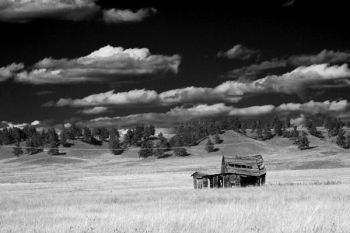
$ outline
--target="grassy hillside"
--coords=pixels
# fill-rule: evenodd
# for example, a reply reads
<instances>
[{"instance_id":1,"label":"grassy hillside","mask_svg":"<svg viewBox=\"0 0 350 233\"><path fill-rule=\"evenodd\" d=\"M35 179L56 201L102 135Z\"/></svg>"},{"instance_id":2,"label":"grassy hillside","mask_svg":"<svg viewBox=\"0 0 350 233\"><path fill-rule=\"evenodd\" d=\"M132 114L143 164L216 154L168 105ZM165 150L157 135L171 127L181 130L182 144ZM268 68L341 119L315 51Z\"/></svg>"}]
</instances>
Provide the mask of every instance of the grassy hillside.
<instances>
[{"instance_id":1,"label":"grassy hillside","mask_svg":"<svg viewBox=\"0 0 350 233\"><path fill-rule=\"evenodd\" d=\"M328 168L335 168L350 167L350 160L349 151L345 150L330 142L327 138L323 140L309 135L311 149L300 151L289 139L278 137L265 141L259 141L230 130L220 135L223 142L214 146L219 149L215 152L209 153L205 152L205 139L199 145L186 148L190 155L186 157L177 157L168 152L172 156L162 159L157 159L153 157L145 159L139 159L138 154L139 148L131 147L121 155L116 156L111 154L106 143L101 146L94 146L76 140L73 146L66 148L60 147L60 151L64 154L57 156L49 156L46 151L33 155L24 155L18 158L13 157L11 148L1 148L1 153L0 166L3 173L8 174L12 171L18 172L17 178L21 180L21 171L34 169L40 172L51 171L60 168L70 169L74 171L78 169L100 174L128 174L135 173L136 168L138 173L171 172L186 172L190 173L199 170L210 172L218 172L220 167L221 156L240 155L247 155L262 154L264 158L268 170L290 170ZM6 174L0 178L3 181L7 179ZM32 177L36 176L35 172Z\"/></svg>"}]
</instances>

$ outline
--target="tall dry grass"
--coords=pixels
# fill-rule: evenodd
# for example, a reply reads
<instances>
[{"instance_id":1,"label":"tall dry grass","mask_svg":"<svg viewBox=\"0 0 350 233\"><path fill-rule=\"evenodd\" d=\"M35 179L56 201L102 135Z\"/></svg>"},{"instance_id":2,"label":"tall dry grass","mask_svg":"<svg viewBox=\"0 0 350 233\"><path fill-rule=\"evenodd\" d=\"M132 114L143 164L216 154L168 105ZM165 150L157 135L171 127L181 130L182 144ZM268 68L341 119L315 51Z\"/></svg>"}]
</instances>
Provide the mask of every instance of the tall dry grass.
<instances>
[{"instance_id":1,"label":"tall dry grass","mask_svg":"<svg viewBox=\"0 0 350 233\"><path fill-rule=\"evenodd\" d=\"M261 187L235 188L231 189L195 190L191 187L191 180L187 173L136 174L132 175L100 176L88 177L66 182L38 183L29 184L19 183L0 185L0 232L8 233L12 232L51 233L72 232L76 233L90 232L106 233L113 232L133 232L137 233L146 232L239 232L243 233L252 232L268 233L275 232L309 232L341 232L346 233L350 232L350 191L349 179L341 180L341 173L332 180L322 179L322 173L326 173L325 177L331 177L332 169L312 171L307 170L290 172L294 178L300 178L295 182L290 182L287 178L289 171L270 172L268 185ZM315 174L319 174L320 180L315 183ZM350 170L343 170L342 174L347 173L349 178Z\"/></svg>"}]
</instances>

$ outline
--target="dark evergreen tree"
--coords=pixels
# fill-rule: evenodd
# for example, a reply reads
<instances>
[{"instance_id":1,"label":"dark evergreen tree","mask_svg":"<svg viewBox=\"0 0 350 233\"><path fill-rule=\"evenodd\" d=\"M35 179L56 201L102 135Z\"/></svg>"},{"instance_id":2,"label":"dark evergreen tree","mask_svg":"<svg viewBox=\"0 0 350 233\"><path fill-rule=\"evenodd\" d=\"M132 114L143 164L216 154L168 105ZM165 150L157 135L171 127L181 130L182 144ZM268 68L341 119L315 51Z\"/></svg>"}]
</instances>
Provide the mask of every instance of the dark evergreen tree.
<instances>
[{"instance_id":1,"label":"dark evergreen tree","mask_svg":"<svg viewBox=\"0 0 350 233\"><path fill-rule=\"evenodd\" d=\"M323 136L321 132L317 130L315 123L310 119L306 122L306 126L310 134L311 135L315 136L319 138L323 138Z\"/></svg>"},{"instance_id":2,"label":"dark evergreen tree","mask_svg":"<svg viewBox=\"0 0 350 233\"><path fill-rule=\"evenodd\" d=\"M219 144L222 143L222 139L220 138L218 134L215 134L214 136L214 140L215 144Z\"/></svg>"},{"instance_id":3,"label":"dark evergreen tree","mask_svg":"<svg viewBox=\"0 0 350 233\"><path fill-rule=\"evenodd\" d=\"M291 137L290 138L296 142L297 138L298 140L299 135L299 131L297 130L297 126L295 126L294 125L293 130L291 133Z\"/></svg>"},{"instance_id":4,"label":"dark evergreen tree","mask_svg":"<svg viewBox=\"0 0 350 233\"><path fill-rule=\"evenodd\" d=\"M297 141L298 145L298 147L300 150L304 150L309 148L309 141L305 132L304 131Z\"/></svg>"},{"instance_id":5,"label":"dark evergreen tree","mask_svg":"<svg viewBox=\"0 0 350 233\"><path fill-rule=\"evenodd\" d=\"M276 116L273 121L272 125L274 129L274 133L279 136L282 136L283 133L282 130L283 125L280 119Z\"/></svg>"},{"instance_id":6,"label":"dark evergreen tree","mask_svg":"<svg viewBox=\"0 0 350 233\"><path fill-rule=\"evenodd\" d=\"M183 139L179 136L177 135L171 139L173 139L173 147L174 153L176 156L180 156L182 157L187 155L187 151L186 150L183 146L184 144Z\"/></svg>"},{"instance_id":7,"label":"dark evergreen tree","mask_svg":"<svg viewBox=\"0 0 350 233\"><path fill-rule=\"evenodd\" d=\"M344 148L346 148L347 147L346 142L345 133L343 129L341 127L338 132L337 138L336 140L336 144L341 147Z\"/></svg>"},{"instance_id":8,"label":"dark evergreen tree","mask_svg":"<svg viewBox=\"0 0 350 233\"><path fill-rule=\"evenodd\" d=\"M49 146L48 153L50 155L59 155L58 145L59 143L58 135L55 130L56 129L52 128L48 130L48 135L49 141L48 148Z\"/></svg>"},{"instance_id":9,"label":"dark evergreen tree","mask_svg":"<svg viewBox=\"0 0 350 233\"><path fill-rule=\"evenodd\" d=\"M37 132L36 128L33 126L25 125L23 129L24 136L24 140L25 139L32 137L33 134Z\"/></svg>"},{"instance_id":10,"label":"dark evergreen tree","mask_svg":"<svg viewBox=\"0 0 350 233\"><path fill-rule=\"evenodd\" d=\"M263 138L262 125L260 120L257 120L256 123L256 134L258 139L262 139Z\"/></svg>"},{"instance_id":11,"label":"dark evergreen tree","mask_svg":"<svg viewBox=\"0 0 350 233\"><path fill-rule=\"evenodd\" d=\"M271 130L269 124L266 124L263 131L263 140L268 140L272 138L273 136L271 132Z\"/></svg>"},{"instance_id":12,"label":"dark evergreen tree","mask_svg":"<svg viewBox=\"0 0 350 233\"><path fill-rule=\"evenodd\" d=\"M324 120L323 125L325 128L329 130L334 127L334 119L329 116L327 116Z\"/></svg>"},{"instance_id":13,"label":"dark evergreen tree","mask_svg":"<svg viewBox=\"0 0 350 233\"><path fill-rule=\"evenodd\" d=\"M111 128L108 133L109 138L112 134L113 135L117 138L118 138L119 140L120 136L119 132L117 128ZM104 137L107 136L106 134Z\"/></svg>"},{"instance_id":14,"label":"dark evergreen tree","mask_svg":"<svg viewBox=\"0 0 350 233\"><path fill-rule=\"evenodd\" d=\"M125 133L123 143L124 141L124 144L128 146L128 145L132 145L134 136L134 132L130 129L127 129L129 130Z\"/></svg>"},{"instance_id":15,"label":"dark evergreen tree","mask_svg":"<svg viewBox=\"0 0 350 233\"><path fill-rule=\"evenodd\" d=\"M284 124L283 123L282 130L282 136L285 137L287 136L287 130Z\"/></svg>"},{"instance_id":16,"label":"dark evergreen tree","mask_svg":"<svg viewBox=\"0 0 350 233\"><path fill-rule=\"evenodd\" d=\"M49 143L49 136L47 131L43 130L42 131L40 134L41 139L43 143L43 145L48 145Z\"/></svg>"},{"instance_id":17,"label":"dark evergreen tree","mask_svg":"<svg viewBox=\"0 0 350 233\"><path fill-rule=\"evenodd\" d=\"M22 149L19 142L17 142L16 141L15 146L13 149L13 154L17 157L18 157L23 154L23 150Z\"/></svg>"},{"instance_id":18,"label":"dark evergreen tree","mask_svg":"<svg viewBox=\"0 0 350 233\"><path fill-rule=\"evenodd\" d=\"M345 140L345 149L349 149L350 147L350 134L348 133Z\"/></svg>"},{"instance_id":19,"label":"dark evergreen tree","mask_svg":"<svg viewBox=\"0 0 350 233\"><path fill-rule=\"evenodd\" d=\"M1 139L3 145L7 145L11 144L11 140L12 142L9 132L10 131L6 128L5 128L2 130Z\"/></svg>"},{"instance_id":20,"label":"dark evergreen tree","mask_svg":"<svg viewBox=\"0 0 350 233\"><path fill-rule=\"evenodd\" d=\"M233 117L231 122L230 126L231 124L231 129L235 130L233 131L238 131L241 127L241 122L239 118L234 117L234 119Z\"/></svg>"},{"instance_id":21,"label":"dark evergreen tree","mask_svg":"<svg viewBox=\"0 0 350 233\"><path fill-rule=\"evenodd\" d=\"M21 141L21 130L19 128L15 127L11 129L11 131L10 136L13 141L14 142L16 143Z\"/></svg>"},{"instance_id":22,"label":"dark evergreen tree","mask_svg":"<svg viewBox=\"0 0 350 233\"><path fill-rule=\"evenodd\" d=\"M83 132L83 141L90 144L92 143L92 135L91 131L88 127L84 127Z\"/></svg>"},{"instance_id":23,"label":"dark evergreen tree","mask_svg":"<svg viewBox=\"0 0 350 233\"><path fill-rule=\"evenodd\" d=\"M74 140L78 138L82 137L83 133L81 128L76 125L77 124L72 123L70 127L68 128L70 132L69 133L69 134L71 138L70 139Z\"/></svg>"},{"instance_id":24,"label":"dark evergreen tree","mask_svg":"<svg viewBox=\"0 0 350 233\"><path fill-rule=\"evenodd\" d=\"M159 146L163 149L161 150L164 150L164 152L170 150L170 144L167 139L163 136L162 132L160 132L157 137L158 137L159 142Z\"/></svg>"},{"instance_id":25,"label":"dark evergreen tree","mask_svg":"<svg viewBox=\"0 0 350 233\"><path fill-rule=\"evenodd\" d=\"M152 125L147 126L145 127L144 125L143 132L143 138L146 139L151 138L149 137L154 136L155 132L155 127Z\"/></svg>"},{"instance_id":26,"label":"dark evergreen tree","mask_svg":"<svg viewBox=\"0 0 350 233\"><path fill-rule=\"evenodd\" d=\"M244 121L242 121L241 126L241 133L245 135L246 135L247 131L246 133L247 123Z\"/></svg>"},{"instance_id":27,"label":"dark evergreen tree","mask_svg":"<svg viewBox=\"0 0 350 233\"><path fill-rule=\"evenodd\" d=\"M109 137L111 135L109 135L110 133L108 129L104 127L103 127L99 130L101 131L100 135L101 139L102 140L106 141ZM117 135L115 132L115 136L119 139L119 133L117 130L115 131L118 132Z\"/></svg>"},{"instance_id":28,"label":"dark evergreen tree","mask_svg":"<svg viewBox=\"0 0 350 233\"><path fill-rule=\"evenodd\" d=\"M213 133L211 134L220 134L223 129L222 125L222 121L215 121L214 126L215 129Z\"/></svg>"},{"instance_id":29,"label":"dark evergreen tree","mask_svg":"<svg viewBox=\"0 0 350 233\"><path fill-rule=\"evenodd\" d=\"M60 144L64 147L68 147L69 145L68 141L67 141L69 137L69 134L67 129L65 128L63 128L60 134Z\"/></svg>"},{"instance_id":30,"label":"dark evergreen tree","mask_svg":"<svg viewBox=\"0 0 350 233\"><path fill-rule=\"evenodd\" d=\"M251 122L251 126L250 127L252 132L256 132L255 131L257 127L256 121L254 120L252 121Z\"/></svg>"},{"instance_id":31,"label":"dark evergreen tree","mask_svg":"<svg viewBox=\"0 0 350 233\"><path fill-rule=\"evenodd\" d=\"M101 139L101 132L102 134L101 128L97 127L95 128L93 128L92 135L95 137L97 137Z\"/></svg>"},{"instance_id":32,"label":"dark evergreen tree","mask_svg":"<svg viewBox=\"0 0 350 233\"><path fill-rule=\"evenodd\" d=\"M139 157L144 158L145 158L149 157L153 155L153 142L150 140L145 140L141 143L141 147L139 151Z\"/></svg>"},{"instance_id":33,"label":"dark evergreen tree","mask_svg":"<svg viewBox=\"0 0 350 233\"><path fill-rule=\"evenodd\" d=\"M215 151L214 145L212 141L211 141L209 137L208 140L206 144L205 148L208 153Z\"/></svg>"},{"instance_id":34,"label":"dark evergreen tree","mask_svg":"<svg viewBox=\"0 0 350 233\"><path fill-rule=\"evenodd\" d=\"M164 147L163 149L160 141L157 141L153 150L153 154L158 158L164 157L163 156L165 151Z\"/></svg>"},{"instance_id":35,"label":"dark evergreen tree","mask_svg":"<svg viewBox=\"0 0 350 233\"><path fill-rule=\"evenodd\" d=\"M343 123L338 119L335 120L330 124L328 134L330 137L337 136L339 132L343 125Z\"/></svg>"},{"instance_id":36,"label":"dark evergreen tree","mask_svg":"<svg viewBox=\"0 0 350 233\"><path fill-rule=\"evenodd\" d=\"M33 147L32 143L31 138L27 138L25 144L26 153L28 154L32 154L33 148L31 147Z\"/></svg>"},{"instance_id":37,"label":"dark evergreen tree","mask_svg":"<svg viewBox=\"0 0 350 233\"><path fill-rule=\"evenodd\" d=\"M122 148L118 138L115 133L111 133L113 134L110 134L109 147L111 151L114 155L119 155L123 153L123 148Z\"/></svg>"},{"instance_id":38,"label":"dark evergreen tree","mask_svg":"<svg viewBox=\"0 0 350 233\"><path fill-rule=\"evenodd\" d=\"M286 129L289 129L291 126L290 121L290 119L291 121L290 116L287 116L285 120L284 121L284 125Z\"/></svg>"},{"instance_id":39,"label":"dark evergreen tree","mask_svg":"<svg viewBox=\"0 0 350 233\"><path fill-rule=\"evenodd\" d=\"M33 148L32 147L32 151L31 153L33 154L38 153L42 151L43 151L43 142L41 136L38 132L34 132L31 137L31 145Z\"/></svg>"},{"instance_id":40,"label":"dark evergreen tree","mask_svg":"<svg viewBox=\"0 0 350 233\"><path fill-rule=\"evenodd\" d=\"M67 126L62 127L64 128L66 136L67 139L71 140L75 140L75 137L74 132L72 128L72 126L66 127Z\"/></svg>"},{"instance_id":41,"label":"dark evergreen tree","mask_svg":"<svg viewBox=\"0 0 350 233\"><path fill-rule=\"evenodd\" d=\"M144 133L145 127L143 124L140 124L135 127L135 130L133 130L134 134L132 140L132 144L138 146L142 143L142 140L145 135Z\"/></svg>"}]
</instances>

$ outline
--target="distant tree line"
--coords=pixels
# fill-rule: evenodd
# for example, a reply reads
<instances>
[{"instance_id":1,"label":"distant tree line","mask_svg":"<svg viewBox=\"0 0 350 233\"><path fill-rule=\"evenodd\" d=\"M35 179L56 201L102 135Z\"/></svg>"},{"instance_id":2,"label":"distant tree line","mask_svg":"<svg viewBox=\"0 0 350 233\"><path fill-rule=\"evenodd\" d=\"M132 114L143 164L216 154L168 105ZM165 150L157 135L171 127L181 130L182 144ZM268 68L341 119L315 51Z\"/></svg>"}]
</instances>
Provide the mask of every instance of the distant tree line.
<instances>
[{"instance_id":1,"label":"distant tree line","mask_svg":"<svg viewBox=\"0 0 350 233\"><path fill-rule=\"evenodd\" d=\"M12 128L5 128L0 131L0 145L7 145L14 144L13 152L15 156L18 156L25 153L30 154L35 154L41 152L45 147L49 148L48 153L52 155L58 154L58 147L59 143L58 136L55 129L51 128L47 130L43 130L39 132L34 126L27 126L22 129L14 127ZM21 146L21 142L24 142L24 151Z\"/></svg>"},{"instance_id":2,"label":"distant tree line","mask_svg":"<svg viewBox=\"0 0 350 233\"><path fill-rule=\"evenodd\" d=\"M60 134L53 128L38 131L34 126L27 125L22 128L13 127L9 128L4 128L0 130L0 145L14 145L13 153L17 156L25 153L30 154L38 153L47 148L50 155L55 155L59 154L59 146L68 147L72 145L77 140L94 145L102 145L103 142L107 142L112 153L118 155L122 153L129 147L140 147L139 156L145 158L150 156L163 157L168 151L173 150L175 155L180 156L184 156L188 155L186 147L198 145L202 140L207 140L205 147L206 151L211 152L215 151L215 144L221 143L222 141L219 135L226 130L232 130L258 140L268 140L276 136L284 137L290 139L301 149L305 149L309 148L308 134L322 139L324 136L318 127L323 125L327 131L328 137L336 137L336 144L345 149L350 148L350 133L346 133L343 128L346 124L339 119L331 116L318 114L316 115L306 115L304 125L308 132L304 131L298 131L297 127L292 127L290 123L290 117L288 116L281 118L277 116L273 117L246 119L241 119L235 116L213 117L201 118L180 123L174 127L175 135L168 140L162 133L155 135L155 129L154 125L137 124L135 127L128 129L121 139L118 129L114 128L98 127L91 129L87 127L82 127L72 124L68 127L62 127ZM348 121L347 126L350 126Z\"/></svg>"},{"instance_id":3,"label":"distant tree line","mask_svg":"<svg viewBox=\"0 0 350 233\"><path fill-rule=\"evenodd\" d=\"M202 140L210 135L217 135L226 130L232 130L247 135L247 129L251 129L249 136L259 140L268 140L276 136L279 136L289 138L302 150L310 148L307 135L309 134L322 139L325 136L316 128L323 125L326 129L329 137L338 136L337 143L340 146L344 148L350 148L350 136L349 132L346 137L342 128L345 124L339 119L330 116L317 114L317 116L307 115L304 124L308 132L304 131L298 131L296 126L292 127L289 116L282 118L282 119L277 116L272 118L256 119L241 119L233 116L231 117L217 117L197 119L178 124L175 128L176 135L170 139L171 146L193 146L198 144ZM206 150L209 152L214 151L210 137L206 145Z\"/></svg>"}]
</instances>

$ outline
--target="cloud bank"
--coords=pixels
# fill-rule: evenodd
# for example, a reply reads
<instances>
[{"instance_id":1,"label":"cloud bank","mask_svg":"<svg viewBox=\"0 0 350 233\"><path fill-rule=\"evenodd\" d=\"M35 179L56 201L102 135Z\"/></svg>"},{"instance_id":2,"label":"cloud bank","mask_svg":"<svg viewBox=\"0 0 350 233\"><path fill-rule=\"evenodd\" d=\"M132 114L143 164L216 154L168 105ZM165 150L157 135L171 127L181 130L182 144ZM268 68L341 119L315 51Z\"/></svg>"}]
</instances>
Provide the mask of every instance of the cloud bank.
<instances>
[{"instance_id":1,"label":"cloud bank","mask_svg":"<svg viewBox=\"0 0 350 233\"><path fill-rule=\"evenodd\" d=\"M103 18L106 23L129 23L140 22L147 18L148 18L157 13L157 10L154 8L143 8L136 11L135 12L129 9L122 10L112 8L114 9L105 10L103 13Z\"/></svg>"},{"instance_id":2,"label":"cloud bank","mask_svg":"<svg viewBox=\"0 0 350 233\"><path fill-rule=\"evenodd\" d=\"M171 56L163 55L152 55L148 48L137 48L125 49L122 47L115 47L108 45L85 56L72 59L65 58L61 59L45 58L33 65L33 69L19 72L15 75L15 81L20 82L36 84L60 84L86 82L95 82L114 81L127 76L131 76L152 75L162 73L177 73L182 58L176 54ZM19 70L12 67L12 72ZM4 72L10 68L4 67Z\"/></svg>"},{"instance_id":3,"label":"cloud bank","mask_svg":"<svg viewBox=\"0 0 350 233\"><path fill-rule=\"evenodd\" d=\"M337 113L337 114L348 111L350 106L348 101L344 100L339 101L329 101L319 102L311 101L304 103L289 103L276 106L270 105L243 107L245 108L237 108L220 103L211 105L205 104L198 105L188 108L180 107L176 107L165 113L144 113L125 116L109 117L101 117L92 119L84 123L91 127L102 126L116 126L123 127L137 124L139 122L150 123L159 126L168 126L180 122L200 117L221 116L255 116L269 114L292 112L308 113L312 114L321 113Z\"/></svg>"},{"instance_id":4,"label":"cloud bank","mask_svg":"<svg viewBox=\"0 0 350 233\"><path fill-rule=\"evenodd\" d=\"M121 9L108 9L102 10L100 6L97 4L97 0L2 0L0 3L0 21L15 22L19 22L23 23L31 21L35 19L54 19L76 21L88 20L94 18L99 18L102 14L102 19L107 23L141 22L143 20L155 14L157 10L153 8L143 8L134 12L128 9L123 10Z\"/></svg>"},{"instance_id":5,"label":"cloud bank","mask_svg":"<svg viewBox=\"0 0 350 233\"><path fill-rule=\"evenodd\" d=\"M77 21L86 19L91 17L99 11L100 7L96 5L95 0L69 0L71 1L63 0L3 0L0 4L0 20L4 21L23 22L27 22L36 19L54 18L55 19L68 20Z\"/></svg>"},{"instance_id":6,"label":"cloud bank","mask_svg":"<svg viewBox=\"0 0 350 233\"><path fill-rule=\"evenodd\" d=\"M263 72L279 68L291 67L306 66L321 64L335 64L342 63L350 61L350 52L346 52L329 50L324 49L320 53L316 54L300 55L295 55L285 58L274 58L267 61L263 61L259 63L253 64L232 70L222 77L231 78L237 78L241 80L251 80L256 79L257 76Z\"/></svg>"},{"instance_id":7,"label":"cloud bank","mask_svg":"<svg viewBox=\"0 0 350 233\"><path fill-rule=\"evenodd\" d=\"M0 70L0 82L2 82L8 80L10 78L14 77L18 71L22 70L24 67L25 66L21 63L13 63L5 67L1 67Z\"/></svg>"},{"instance_id":8,"label":"cloud bank","mask_svg":"<svg viewBox=\"0 0 350 233\"><path fill-rule=\"evenodd\" d=\"M321 81L348 78L350 77L350 70L346 64L339 66L330 66L326 64L315 65L299 67L290 72L280 75L273 75L251 82L227 81L213 88L205 87L188 87L170 90L159 93L154 90L139 89L126 92L120 92L116 93L112 90L104 93L90 95L80 99L60 98L54 105L60 107L65 106L78 107L110 105L114 106L129 105L140 105L149 104L161 106L169 106L190 103L194 104L199 103L214 103L223 102L234 103L239 101L247 94L254 94L269 93L273 92L290 94L297 93L304 87Z\"/></svg>"}]
</instances>

